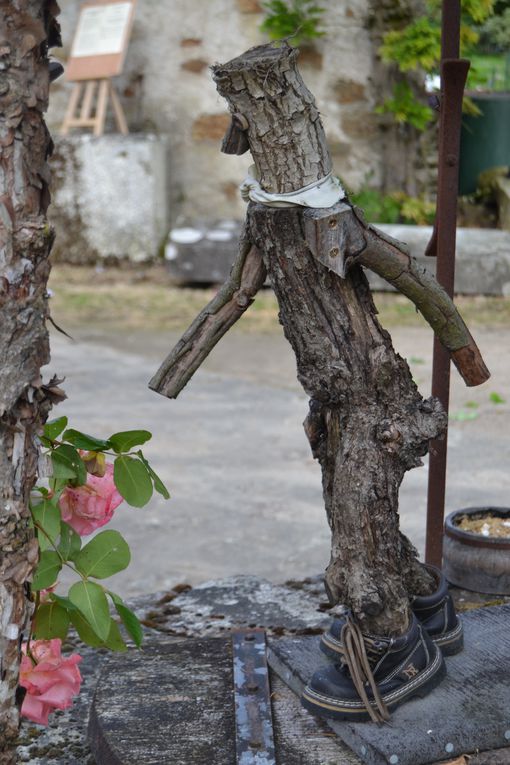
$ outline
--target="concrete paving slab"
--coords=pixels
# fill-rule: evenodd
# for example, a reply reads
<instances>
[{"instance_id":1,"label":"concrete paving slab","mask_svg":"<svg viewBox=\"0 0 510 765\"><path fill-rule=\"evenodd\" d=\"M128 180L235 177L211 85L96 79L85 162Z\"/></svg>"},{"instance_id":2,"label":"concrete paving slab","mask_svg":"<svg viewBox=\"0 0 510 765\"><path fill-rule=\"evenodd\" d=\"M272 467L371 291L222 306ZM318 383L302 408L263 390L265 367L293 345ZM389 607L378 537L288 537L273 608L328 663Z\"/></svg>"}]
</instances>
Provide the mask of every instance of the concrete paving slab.
<instances>
[{"instance_id":1,"label":"concrete paving slab","mask_svg":"<svg viewBox=\"0 0 510 765\"><path fill-rule=\"evenodd\" d=\"M184 579L194 585L206 579L242 573L263 576L275 582L312 575L325 569L329 556L329 532L323 507L319 466L313 460L301 424L307 412L307 399L296 380L293 354L282 335L253 335L234 331L225 337L177 400L167 400L148 390L147 382L176 338L162 333L115 333L83 328L74 343L55 333L52 337L52 361L46 372L64 375L68 399L54 411L54 416L68 414L72 426L100 436L139 426L153 431L153 440L147 444L146 453L169 486L173 498L166 503L157 494L146 508L137 510L122 505L116 512L111 525L125 535L131 546L134 560L128 570L109 581L127 596L165 589ZM447 500L447 511L476 504L506 505L510 492L510 328L474 332L494 377L481 387L467 389L454 370L452 382L452 413L456 418L450 424ZM427 466L408 472L401 490L400 512L402 527L420 550L424 548ZM420 389L427 395L430 386L431 334L427 329L401 328L392 332L396 349L407 358ZM488 395L497 391L506 403L492 404ZM466 414L477 419L461 419Z\"/></svg>"}]
</instances>

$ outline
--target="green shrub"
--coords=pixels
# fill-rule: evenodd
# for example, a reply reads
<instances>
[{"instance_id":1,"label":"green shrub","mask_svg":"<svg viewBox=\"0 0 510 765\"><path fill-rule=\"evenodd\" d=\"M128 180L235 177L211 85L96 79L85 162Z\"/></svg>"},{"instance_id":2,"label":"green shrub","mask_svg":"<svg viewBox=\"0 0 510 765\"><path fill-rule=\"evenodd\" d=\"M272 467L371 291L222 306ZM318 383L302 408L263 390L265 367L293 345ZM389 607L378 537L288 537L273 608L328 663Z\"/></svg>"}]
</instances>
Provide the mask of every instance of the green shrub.
<instances>
[{"instance_id":1,"label":"green shrub","mask_svg":"<svg viewBox=\"0 0 510 765\"><path fill-rule=\"evenodd\" d=\"M267 33L270 39L277 40L288 39L290 44L297 46L303 43L323 36L324 32L320 28L321 16L325 10L316 4L315 0L269 0L262 5L267 16L260 26L261 31Z\"/></svg>"}]
</instances>

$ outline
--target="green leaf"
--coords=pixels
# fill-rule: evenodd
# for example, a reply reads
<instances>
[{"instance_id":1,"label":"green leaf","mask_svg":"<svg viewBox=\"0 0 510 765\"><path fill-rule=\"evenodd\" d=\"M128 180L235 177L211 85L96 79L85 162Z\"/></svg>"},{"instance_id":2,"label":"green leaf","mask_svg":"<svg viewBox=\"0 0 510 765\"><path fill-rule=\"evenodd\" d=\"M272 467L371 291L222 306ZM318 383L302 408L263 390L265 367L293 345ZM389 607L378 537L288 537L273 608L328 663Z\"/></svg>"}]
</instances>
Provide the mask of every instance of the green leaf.
<instances>
[{"instance_id":1,"label":"green leaf","mask_svg":"<svg viewBox=\"0 0 510 765\"><path fill-rule=\"evenodd\" d=\"M49 421L44 425L44 435L48 440L52 441L56 439L63 431L67 427L68 421L68 417L63 416Z\"/></svg>"},{"instance_id":2,"label":"green leaf","mask_svg":"<svg viewBox=\"0 0 510 765\"><path fill-rule=\"evenodd\" d=\"M63 440L64 440L70 443L78 449L82 449L90 451L103 451L112 447L108 440L99 439L74 429L67 429L63 435Z\"/></svg>"},{"instance_id":3,"label":"green leaf","mask_svg":"<svg viewBox=\"0 0 510 765\"><path fill-rule=\"evenodd\" d=\"M150 465L146 459L140 449L137 453L141 461L142 461L150 475L153 481L155 490L159 493L166 499L170 499L170 494L164 483Z\"/></svg>"},{"instance_id":4,"label":"green leaf","mask_svg":"<svg viewBox=\"0 0 510 765\"><path fill-rule=\"evenodd\" d=\"M127 647L125 642L120 632L118 624L111 618L110 627L110 631L107 640L103 642L106 647L113 651L118 652L123 652L127 651Z\"/></svg>"},{"instance_id":5,"label":"green leaf","mask_svg":"<svg viewBox=\"0 0 510 765\"><path fill-rule=\"evenodd\" d=\"M131 505L135 507L143 507L150 499L153 492L153 486L151 476L144 464L140 459L127 456L120 456L115 459L114 466L114 481L118 490L125 500Z\"/></svg>"},{"instance_id":6,"label":"green leaf","mask_svg":"<svg viewBox=\"0 0 510 765\"><path fill-rule=\"evenodd\" d=\"M75 609L69 612L71 622L75 628L82 642L94 648L98 648L103 646L103 642L95 633L79 611Z\"/></svg>"},{"instance_id":7,"label":"green leaf","mask_svg":"<svg viewBox=\"0 0 510 765\"><path fill-rule=\"evenodd\" d=\"M91 541L87 543L75 557L74 561L77 568L85 577L106 578L123 570L130 564L130 548L119 532L112 530L106 530L96 535Z\"/></svg>"},{"instance_id":8,"label":"green leaf","mask_svg":"<svg viewBox=\"0 0 510 765\"><path fill-rule=\"evenodd\" d=\"M54 601L63 607L67 611L70 613L74 611L75 612L77 611L76 607L71 602L68 597L61 596L56 594L57 593L52 592L50 596L51 600Z\"/></svg>"},{"instance_id":9,"label":"green leaf","mask_svg":"<svg viewBox=\"0 0 510 765\"><path fill-rule=\"evenodd\" d=\"M502 404L506 402L506 401L501 395L496 392L492 392L489 396L490 401L494 404Z\"/></svg>"},{"instance_id":10,"label":"green leaf","mask_svg":"<svg viewBox=\"0 0 510 765\"><path fill-rule=\"evenodd\" d=\"M59 638L63 641L67 636L70 620L69 614L65 608L57 602L48 602L40 605L37 609L35 619L35 635L37 639L46 639Z\"/></svg>"},{"instance_id":11,"label":"green leaf","mask_svg":"<svg viewBox=\"0 0 510 765\"><path fill-rule=\"evenodd\" d=\"M69 598L76 607L97 636L104 642L108 637L110 626L110 617L108 603L105 593L102 587L98 584L86 581L74 583L69 591Z\"/></svg>"},{"instance_id":12,"label":"green leaf","mask_svg":"<svg viewBox=\"0 0 510 765\"><path fill-rule=\"evenodd\" d=\"M144 634L142 626L136 615L124 604L121 598L114 593L109 592L110 596L126 630L134 642L137 647L140 647L143 641Z\"/></svg>"},{"instance_id":13,"label":"green leaf","mask_svg":"<svg viewBox=\"0 0 510 765\"><path fill-rule=\"evenodd\" d=\"M451 412L449 415L449 419L455 421L463 422L464 421L470 421L474 420L478 418L478 412L473 410L468 411L466 410L460 410L456 412Z\"/></svg>"},{"instance_id":14,"label":"green leaf","mask_svg":"<svg viewBox=\"0 0 510 765\"><path fill-rule=\"evenodd\" d=\"M79 485L85 484L87 479L87 473L85 465L78 452L73 446L64 443L52 452L53 474L55 478L64 479L72 479Z\"/></svg>"},{"instance_id":15,"label":"green leaf","mask_svg":"<svg viewBox=\"0 0 510 765\"><path fill-rule=\"evenodd\" d=\"M41 502L32 508L32 515L35 523L40 529L38 532L38 539L41 549L45 549L50 543L47 537L53 542L55 542L60 532L61 517L60 510L54 501L45 499Z\"/></svg>"},{"instance_id":16,"label":"green leaf","mask_svg":"<svg viewBox=\"0 0 510 765\"><path fill-rule=\"evenodd\" d=\"M80 550L81 546L81 538L68 524L61 520L60 529L60 541L57 549L62 557L66 560L73 560Z\"/></svg>"},{"instance_id":17,"label":"green leaf","mask_svg":"<svg viewBox=\"0 0 510 765\"><path fill-rule=\"evenodd\" d=\"M134 430L130 431L127 431L115 433L110 437L109 441L115 452L120 453L127 452L134 446L143 444L152 438L152 434L148 431L144 430Z\"/></svg>"},{"instance_id":18,"label":"green leaf","mask_svg":"<svg viewBox=\"0 0 510 765\"><path fill-rule=\"evenodd\" d=\"M39 563L33 577L32 584L32 590L36 591L50 587L54 584L62 567L62 564L57 553L53 551L42 551Z\"/></svg>"}]
</instances>

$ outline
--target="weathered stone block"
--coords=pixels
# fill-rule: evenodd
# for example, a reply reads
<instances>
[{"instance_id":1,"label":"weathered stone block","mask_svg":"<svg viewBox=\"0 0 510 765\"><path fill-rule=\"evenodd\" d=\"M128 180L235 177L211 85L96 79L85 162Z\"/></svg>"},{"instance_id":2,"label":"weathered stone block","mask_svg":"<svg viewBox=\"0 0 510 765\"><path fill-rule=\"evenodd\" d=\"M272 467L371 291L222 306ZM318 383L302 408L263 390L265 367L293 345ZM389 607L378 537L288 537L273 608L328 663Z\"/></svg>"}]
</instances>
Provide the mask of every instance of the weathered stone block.
<instances>
[{"instance_id":1,"label":"weathered stone block","mask_svg":"<svg viewBox=\"0 0 510 765\"><path fill-rule=\"evenodd\" d=\"M238 10L242 13L248 14L253 13L261 13L263 9L259 0L237 0L237 4Z\"/></svg>"},{"instance_id":2,"label":"weathered stone block","mask_svg":"<svg viewBox=\"0 0 510 765\"><path fill-rule=\"evenodd\" d=\"M376 115L367 108L358 108L343 113L341 123L344 133L350 137L358 139L370 139L376 136L378 127Z\"/></svg>"},{"instance_id":3,"label":"weathered stone block","mask_svg":"<svg viewBox=\"0 0 510 765\"><path fill-rule=\"evenodd\" d=\"M199 74L205 70L208 66L208 62L202 59L198 58L199 59L191 59L182 63L181 62L181 67L184 71L188 71L192 73Z\"/></svg>"},{"instance_id":4,"label":"weathered stone block","mask_svg":"<svg viewBox=\"0 0 510 765\"><path fill-rule=\"evenodd\" d=\"M340 78L336 82L333 89L338 103L345 104L364 100L366 98L365 85L359 82L353 80Z\"/></svg>"},{"instance_id":5,"label":"weathered stone block","mask_svg":"<svg viewBox=\"0 0 510 765\"><path fill-rule=\"evenodd\" d=\"M238 240L241 230L241 222L233 220L222 220L215 223L191 223L171 231L165 251L168 269L173 278L179 283L207 283L224 281L237 252ZM462 294L510 295L510 232L491 229L461 228L457 230L456 292ZM431 236L432 228L425 226L376 224L379 228L394 238L406 243L410 248L411 253L424 268L435 274L436 259L423 256L426 246ZM365 271L373 289L387 291L392 289L382 278L369 271Z\"/></svg>"},{"instance_id":6,"label":"weathered stone block","mask_svg":"<svg viewBox=\"0 0 510 765\"><path fill-rule=\"evenodd\" d=\"M199 46L202 44L202 40L198 38L182 38L180 42L180 46L184 48L194 47Z\"/></svg>"},{"instance_id":7,"label":"weathered stone block","mask_svg":"<svg viewBox=\"0 0 510 765\"><path fill-rule=\"evenodd\" d=\"M218 114L200 115L193 124L192 129L192 138L197 141L208 140L221 140L223 137L230 123L230 116L225 113Z\"/></svg>"},{"instance_id":8,"label":"weathered stone block","mask_svg":"<svg viewBox=\"0 0 510 765\"><path fill-rule=\"evenodd\" d=\"M299 59L299 66L306 66L318 70L322 69L323 65L323 54L314 47L312 46L300 48Z\"/></svg>"},{"instance_id":9,"label":"weathered stone block","mask_svg":"<svg viewBox=\"0 0 510 765\"><path fill-rule=\"evenodd\" d=\"M53 198L49 214L57 233L54 255L55 260L84 264L110 258L139 261L154 258L168 231L166 160L167 149L165 137L143 134L120 135L114 134L96 138L89 134L55 137L56 149L52 162L53 182Z\"/></svg>"}]
</instances>

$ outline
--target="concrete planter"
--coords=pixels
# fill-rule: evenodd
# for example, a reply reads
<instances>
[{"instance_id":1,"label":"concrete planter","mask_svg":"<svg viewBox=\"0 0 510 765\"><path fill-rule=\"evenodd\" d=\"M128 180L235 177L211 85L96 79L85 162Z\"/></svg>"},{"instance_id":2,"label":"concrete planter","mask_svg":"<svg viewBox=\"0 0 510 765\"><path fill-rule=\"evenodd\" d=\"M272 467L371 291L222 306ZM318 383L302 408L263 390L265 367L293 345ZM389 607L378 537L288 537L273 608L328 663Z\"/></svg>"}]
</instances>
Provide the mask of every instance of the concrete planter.
<instances>
[{"instance_id":1,"label":"concrete planter","mask_svg":"<svg viewBox=\"0 0 510 765\"><path fill-rule=\"evenodd\" d=\"M461 529L455 524L461 517L467 515L477 519L490 512L493 515L510 519L510 508L494 507L476 507L456 511L447 516L445 523L445 533L443 549L443 570L448 581L460 587L478 592L493 594L510 595L510 537L487 537Z\"/></svg>"}]
</instances>

